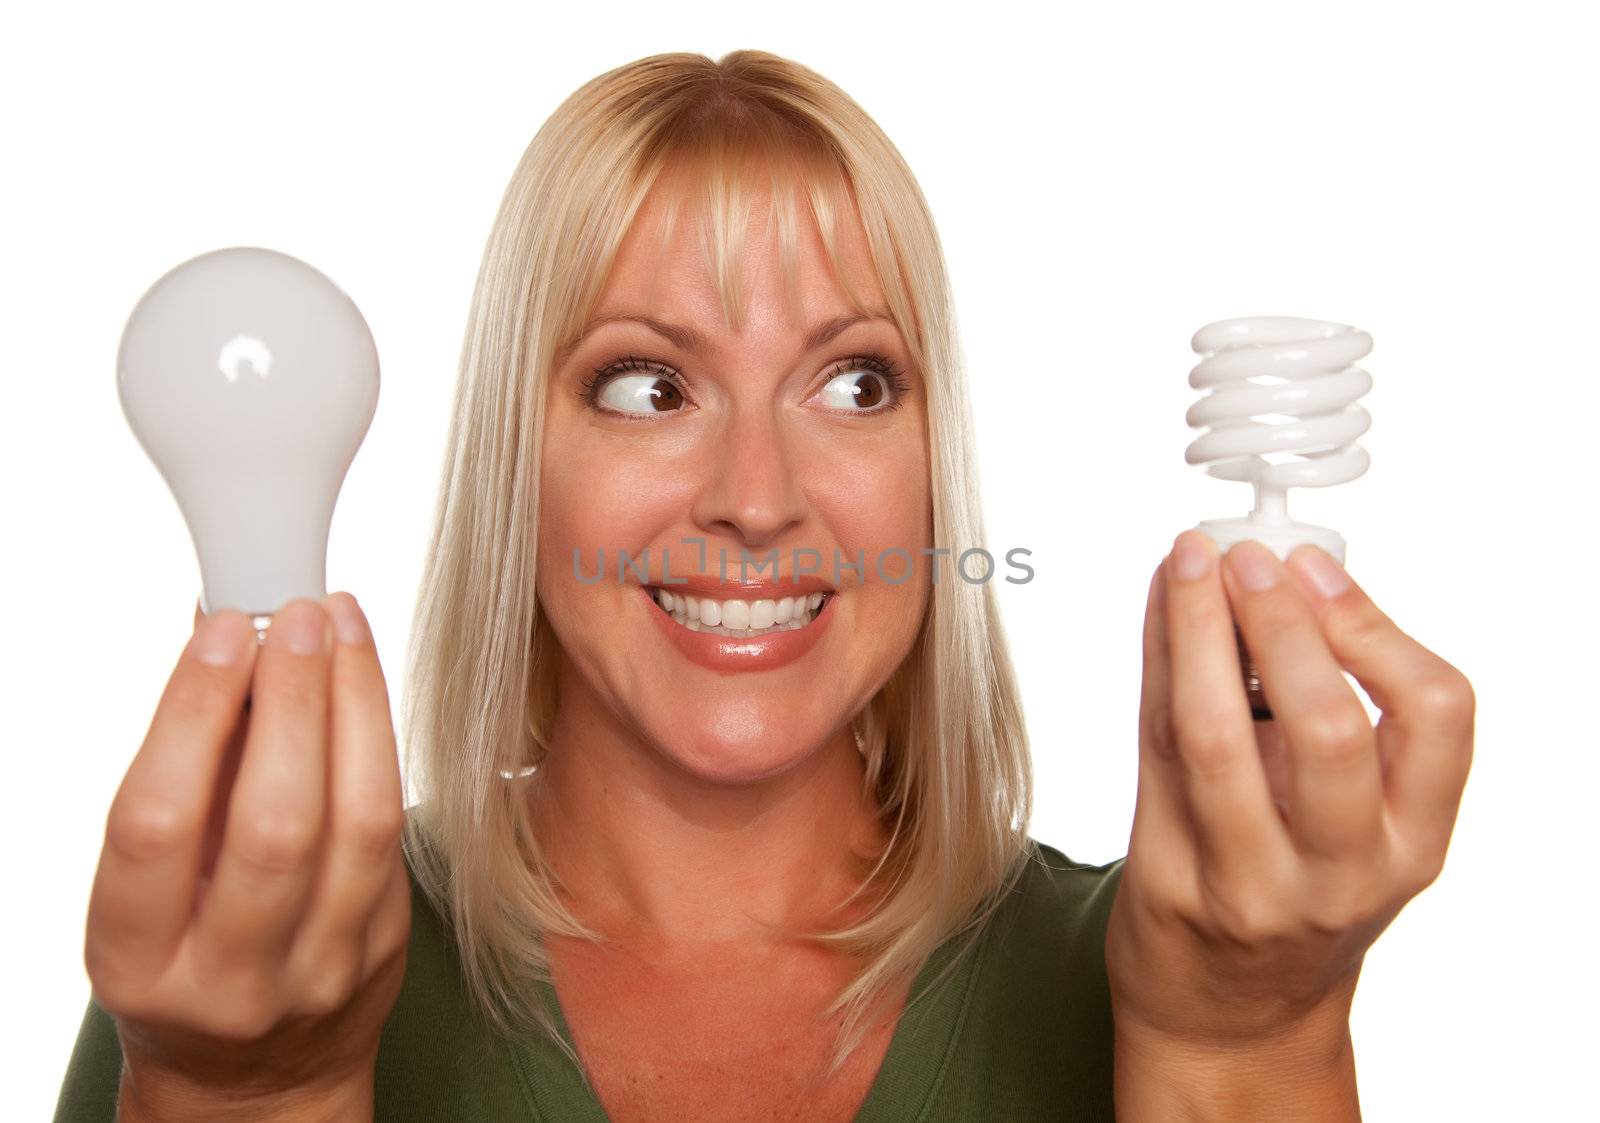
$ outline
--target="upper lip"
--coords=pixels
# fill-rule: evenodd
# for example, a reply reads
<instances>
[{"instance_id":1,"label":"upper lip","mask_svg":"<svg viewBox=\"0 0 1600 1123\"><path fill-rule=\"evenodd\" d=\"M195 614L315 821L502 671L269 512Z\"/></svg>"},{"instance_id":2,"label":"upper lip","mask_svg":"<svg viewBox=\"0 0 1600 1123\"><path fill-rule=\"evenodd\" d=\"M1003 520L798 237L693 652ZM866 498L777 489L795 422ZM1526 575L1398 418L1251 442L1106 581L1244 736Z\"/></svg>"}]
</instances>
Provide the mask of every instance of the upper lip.
<instances>
[{"instance_id":1,"label":"upper lip","mask_svg":"<svg viewBox=\"0 0 1600 1123\"><path fill-rule=\"evenodd\" d=\"M777 599L819 592L832 593L836 591L834 585L817 575L811 574L760 580L721 579L718 575L668 574L669 581L648 583L645 588L664 589L676 595L689 595L714 599Z\"/></svg>"}]
</instances>

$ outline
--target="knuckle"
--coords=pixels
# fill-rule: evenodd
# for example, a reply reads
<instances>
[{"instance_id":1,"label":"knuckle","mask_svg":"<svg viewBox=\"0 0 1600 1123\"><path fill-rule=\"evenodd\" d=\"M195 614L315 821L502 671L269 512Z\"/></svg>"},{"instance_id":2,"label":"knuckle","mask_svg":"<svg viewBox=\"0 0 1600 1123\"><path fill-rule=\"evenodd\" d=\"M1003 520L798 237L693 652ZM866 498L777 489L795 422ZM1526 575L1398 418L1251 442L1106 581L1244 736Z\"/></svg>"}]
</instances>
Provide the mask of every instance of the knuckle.
<instances>
[{"instance_id":1,"label":"knuckle","mask_svg":"<svg viewBox=\"0 0 1600 1123\"><path fill-rule=\"evenodd\" d=\"M1278 907L1252 894L1240 898L1220 897L1213 900L1214 924L1217 932L1229 943L1242 948L1258 948L1270 943L1282 933L1283 927Z\"/></svg>"},{"instance_id":2,"label":"knuckle","mask_svg":"<svg viewBox=\"0 0 1600 1123\"><path fill-rule=\"evenodd\" d=\"M121 977L115 966L115 957L109 953L109 949L103 941L96 938L92 928L85 942L83 959L84 967L96 997L108 995L119 988Z\"/></svg>"},{"instance_id":3,"label":"knuckle","mask_svg":"<svg viewBox=\"0 0 1600 1123\"><path fill-rule=\"evenodd\" d=\"M229 848L235 857L256 868L271 873L286 872L300 867L310 858L318 843L321 823L308 816L283 813L258 813L244 818L230 829Z\"/></svg>"},{"instance_id":4,"label":"knuckle","mask_svg":"<svg viewBox=\"0 0 1600 1123\"><path fill-rule=\"evenodd\" d=\"M239 1043L254 1041L266 1035L282 1021L286 1012L282 982L279 971L258 963L253 965L230 968L218 988L226 1000L209 1004L206 1014L208 1021L207 1031L224 1040Z\"/></svg>"},{"instance_id":5,"label":"knuckle","mask_svg":"<svg viewBox=\"0 0 1600 1123\"><path fill-rule=\"evenodd\" d=\"M409 947L412 923L411 913L409 907L397 914L397 918L382 925L374 930L373 939L373 950L379 958L377 962L385 962L397 955L405 955Z\"/></svg>"},{"instance_id":6,"label":"knuckle","mask_svg":"<svg viewBox=\"0 0 1600 1123\"><path fill-rule=\"evenodd\" d=\"M1333 940L1370 921L1374 913L1368 901L1369 893L1360 886L1352 884L1325 887L1313 897L1306 909L1306 924L1316 936Z\"/></svg>"},{"instance_id":7,"label":"knuckle","mask_svg":"<svg viewBox=\"0 0 1600 1123\"><path fill-rule=\"evenodd\" d=\"M1475 695L1470 683L1462 673L1453 667L1446 665L1439 670L1417 681L1414 686L1416 703L1425 713L1443 718L1465 717L1475 711Z\"/></svg>"},{"instance_id":8,"label":"knuckle","mask_svg":"<svg viewBox=\"0 0 1600 1123\"><path fill-rule=\"evenodd\" d=\"M91 985L91 992L98 1005L116 1017L139 1018L146 1015L145 988L116 965L116 957L107 948L92 941L85 948L85 965Z\"/></svg>"},{"instance_id":9,"label":"knuckle","mask_svg":"<svg viewBox=\"0 0 1600 1123\"><path fill-rule=\"evenodd\" d=\"M360 984L361 964L358 957L348 955L337 957L331 955L324 958L302 985L296 1007L299 1012L318 1017L327 1017L339 1011L347 1005Z\"/></svg>"},{"instance_id":10,"label":"knuckle","mask_svg":"<svg viewBox=\"0 0 1600 1123\"><path fill-rule=\"evenodd\" d=\"M1169 759L1175 754L1172 706L1165 696L1148 698L1143 711L1144 735L1149 746L1159 758Z\"/></svg>"},{"instance_id":11,"label":"knuckle","mask_svg":"<svg viewBox=\"0 0 1600 1123\"><path fill-rule=\"evenodd\" d=\"M199 824L189 814L171 802L141 794L126 794L116 797L108 814L104 841L117 855L131 861L147 861L169 856L184 847L199 829Z\"/></svg>"},{"instance_id":12,"label":"knuckle","mask_svg":"<svg viewBox=\"0 0 1600 1123\"><path fill-rule=\"evenodd\" d=\"M1440 859L1420 865L1413 873L1410 883L1411 894L1414 896L1422 892L1435 883L1443 872L1444 862Z\"/></svg>"},{"instance_id":13,"label":"knuckle","mask_svg":"<svg viewBox=\"0 0 1600 1123\"><path fill-rule=\"evenodd\" d=\"M1445 862L1445 853L1440 849L1414 855L1406 865L1405 881L1413 896L1428 888L1442 875Z\"/></svg>"},{"instance_id":14,"label":"knuckle","mask_svg":"<svg viewBox=\"0 0 1600 1123\"><path fill-rule=\"evenodd\" d=\"M229 1043L246 1044L266 1036L281 1020L281 1013L276 1004L256 997L251 997L211 1004L206 1013L204 1029L207 1034Z\"/></svg>"},{"instance_id":15,"label":"knuckle","mask_svg":"<svg viewBox=\"0 0 1600 1123\"><path fill-rule=\"evenodd\" d=\"M1332 605L1329 610L1332 614L1332 625L1342 634L1347 645L1358 652L1365 652L1380 644L1393 635L1396 630L1391 620L1374 606L1368 605Z\"/></svg>"},{"instance_id":16,"label":"knuckle","mask_svg":"<svg viewBox=\"0 0 1600 1123\"><path fill-rule=\"evenodd\" d=\"M399 977L403 979L406 973L408 957L408 950L404 944L392 949L375 947L369 950L367 961L367 976L376 984Z\"/></svg>"},{"instance_id":17,"label":"knuckle","mask_svg":"<svg viewBox=\"0 0 1600 1123\"><path fill-rule=\"evenodd\" d=\"M1336 760L1353 755L1364 746L1372 728L1363 710L1340 699L1311 704L1300 723L1301 749L1319 758Z\"/></svg>"},{"instance_id":18,"label":"knuckle","mask_svg":"<svg viewBox=\"0 0 1600 1123\"><path fill-rule=\"evenodd\" d=\"M1194 715L1178 721L1174 731L1180 755L1187 767L1202 775L1214 775L1231 767L1237 754L1232 739L1224 732L1225 724L1220 718L1207 715Z\"/></svg>"},{"instance_id":19,"label":"knuckle","mask_svg":"<svg viewBox=\"0 0 1600 1123\"><path fill-rule=\"evenodd\" d=\"M348 824L342 829L342 841L359 858L374 862L384 861L394 855L400 843L405 820L403 809L384 806L362 806L350 812Z\"/></svg>"}]
</instances>

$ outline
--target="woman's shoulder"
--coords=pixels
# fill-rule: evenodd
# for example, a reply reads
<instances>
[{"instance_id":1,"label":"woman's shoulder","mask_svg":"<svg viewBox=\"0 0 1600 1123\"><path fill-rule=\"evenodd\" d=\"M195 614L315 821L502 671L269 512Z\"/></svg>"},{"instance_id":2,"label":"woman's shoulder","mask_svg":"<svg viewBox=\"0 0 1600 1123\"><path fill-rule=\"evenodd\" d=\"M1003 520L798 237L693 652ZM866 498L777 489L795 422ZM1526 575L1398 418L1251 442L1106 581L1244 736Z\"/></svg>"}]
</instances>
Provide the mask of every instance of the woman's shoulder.
<instances>
[{"instance_id":1,"label":"woman's shoulder","mask_svg":"<svg viewBox=\"0 0 1600 1123\"><path fill-rule=\"evenodd\" d=\"M1058 848L1031 838L1024 870L1009 895L1016 899L1014 907L1030 924L1021 924L1023 934L1045 935L1053 925L1066 934L1091 935L1089 927L1098 926L1101 940L1125 862L1125 855L1100 864L1075 861Z\"/></svg>"},{"instance_id":2,"label":"woman's shoulder","mask_svg":"<svg viewBox=\"0 0 1600 1123\"><path fill-rule=\"evenodd\" d=\"M1104 955L1105 933L1126 857L1099 864L1077 862L1055 847L1031 839L1024 869L996 909L978 952L972 988L950 1068L942 1084L937 1119L1002 1118L1024 1120L1055 1118L1112 1119L1113 1026Z\"/></svg>"},{"instance_id":3,"label":"woman's shoulder","mask_svg":"<svg viewBox=\"0 0 1600 1123\"><path fill-rule=\"evenodd\" d=\"M998 905L985 941L986 982L1002 990L1031 990L1053 979L1069 989L1104 980L1104 943L1109 917L1126 859L1122 857L1100 864L1077 862L1055 847L1031 838L1022 871Z\"/></svg>"}]
</instances>

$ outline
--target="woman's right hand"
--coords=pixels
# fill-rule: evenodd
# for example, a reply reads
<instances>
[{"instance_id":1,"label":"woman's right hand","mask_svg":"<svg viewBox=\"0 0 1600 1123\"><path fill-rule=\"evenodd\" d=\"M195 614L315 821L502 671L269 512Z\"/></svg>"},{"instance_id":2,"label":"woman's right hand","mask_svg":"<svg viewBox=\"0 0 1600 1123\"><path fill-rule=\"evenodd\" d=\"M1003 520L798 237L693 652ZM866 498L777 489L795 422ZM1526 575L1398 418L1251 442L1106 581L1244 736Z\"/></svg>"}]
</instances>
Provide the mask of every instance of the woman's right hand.
<instances>
[{"instance_id":1,"label":"woman's right hand","mask_svg":"<svg viewBox=\"0 0 1600 1123\"><path fill-rule=\"evenodd\" d=\"M95 999L116 1021L125 1062L119 1120L370 1118L379 1035L402 986L411 919L410 888L400 845L404 806L387 690L365 615L348 592L292 601L276 613L261 645L247 616L231 609L196 617L196 629L167 684L151 726L112 803L88 912L85 960Z\"/></svg>"}]
</instances>

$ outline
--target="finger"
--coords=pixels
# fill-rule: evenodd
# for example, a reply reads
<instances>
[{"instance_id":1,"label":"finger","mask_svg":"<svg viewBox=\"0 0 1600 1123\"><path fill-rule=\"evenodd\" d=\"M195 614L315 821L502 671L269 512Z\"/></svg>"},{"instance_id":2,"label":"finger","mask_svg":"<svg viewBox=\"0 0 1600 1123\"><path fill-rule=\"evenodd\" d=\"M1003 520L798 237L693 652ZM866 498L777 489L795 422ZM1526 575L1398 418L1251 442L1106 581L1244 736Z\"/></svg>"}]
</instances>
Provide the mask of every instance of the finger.
<instances>
[{"instance_id":1,"label":"finger","mask_svg":"<svg viewBox=\"0 0 1600 1123\"><path fill-rule=\"evenodd\" d=\"M1171 677L1166 632L1165 558L1154 570L1148 591L1143 632L1143 670L1140 705L1138 786L1129 853L1150 854L1157 859L1148 871L1169 880L1183 901L1194 899L1195 844L1194 829L1182 790L1181 762L1177 759L1171 723Z\"/></svg>"},{"instance_id":2,"label":"finger","mask_svg":"<svg viewBox=\"0 0 1600 1123\"><path fill-rule=\"evenodd\" d=\"M213 878L216 858L220 850L223 830L226 821L227 799L237 774L249 721L250 704L247 691L243 704L241 716L229 738L213 789L213 796L204 837L197 889L190 917L198 915ZM206 615L201 606L203 596L196 596L192 626L197 629Z\"/></svg>"},{"instance_id":3,"label":"finger","mask_svg":"<svg viewBox=\"0 0 1600 1123\"><path fill-rule=\"evenodd\" d=\"M1323 637L1319 623L1275 554L1262 543L1245 540L1231 546L1222 565L1228 596L1288 750L1289 830L1301 852L1331 858L1369 853L1383 841L1383 789L1374 736L1368 716Z\"/></svg>"},{"instance_id":4,"label":"finger","mask_svg":"<svg viewBox=\"0 0 1600 1123\"><path fill-rule=\"evenodd\" d=\"M1203 531L1191 528L1178 535L1168 559L1168 642L1171 662L1173 729L1184 774L1184 788L1194 819L1204 861L1225 877L1247 879L1262 869L1278 865L1290 843L1272 800L1257 745L1239 662L1234 622L1220 576L1216 543Z\"/></svg>"},{"instance_id":5,"label":"finger","mask_svg":"<svg viewBox=\"0 0 1600 1123\"><path fill-rule=\"evenodd\" d=\"M324 828L328 729L328 686L332 641L332 624L317 601L296 597L274 615L255 675L251 723L232 796L216 873L198 924L199 948L228 962L284 960L302 917L316 873Z\"/></svg>"},{"instance_id":6,"label":"finger","mask_svg":"<svg viewBox=\"0 0 1600 1123\"><path fill-rule=\"evenodd\" d=\"M1281 817L1287 822L1290 789L1289 754L1278 722L1270 719L1262 720L1258 718L1253 722L1258 750L1267 779L1269 791Z\"/></svg>"},{"instance_id":7,"label":"finger","mask_svg":"<svg viewBox=\"0 0 1600 1123\"><path fill-rule=\"evenodd\" d=\"M312 903L295 946L296 973L319 971L329 962L348 963L352 973L360 970L366 957L366 933L399 859L404 803L388 694L371 631L354 596L340 591L322 601L334 622L336 635L331 688L329 830L324 862Z\"/></svg>"},{"instance_id":8,"label":"finger","mask_svg":"<svg viewBox=\"0 0 1600 1123\"><path fill-rule=\"evenodd\" d=\"M109 810L104 843L91 894L88 921L91 959L114 955L118 964L147 973L170 961L189 925L203 859L203 842L214 799L218 799L217 782L231 734L238 724L251 679L257 649L247 617L237 611L220 610L203 620L188 642L163 693L146 738L127 771Z\"/></svg>"},{"instance_id":9,"label":"finger","mask_svg":"<svg viewBox=\"0 0 1600 1123\"><path fill-rule=\"evenodd\" d=\"M1384 713L1377 732L1385 760L1386 801L1395 819L1429 829L1442 845L1449 838L1471 763L1475 700L1470 683L1461 672L1398 628L1331 556L1311 545L1294 550L1288 563L1335 656Z\"/></svg>"},{"instance_id":10,"label":"finger","mask_svg":"<svg viewBox=\"0 0 1600 1123\"><path fill-rule=\"evenodd\" d=\"M392 863L383 894L378 903L366 935L362 974L364 978L369 977L398 950L406 947L409 943L414 903L411 880L403 857L397 856Z\"/></svg>"},{"instance_id":11,"label":"finger","mask_svg":"<svg viewBox=\"0 0 1600 1123\"><path fill-rule=\"evenodd\" d=\"M247 696L243 709L243 714L229 739L213 790L214 794L204 839L197 892L192 913L195 918L200 914L214 878L217 858L220 853L227 819L227 804L236 780L249 727L249 704Z\"/></svg>"},{"instance_id":12,"label":"finger","mask_svg":"<svg viewBox=\"0 0 1600 1123\"><path fill-rule=\"evenodd\" d=\"M1166 601L1164 559L1153 571L1148 590L1142 638L1143 672L1141 681L1139 742L1141 751L1163 761L1175 761L1175 747L1172 740L1170 700L1170 668L1165 622Z\"/></svg>"}]
</instances>

